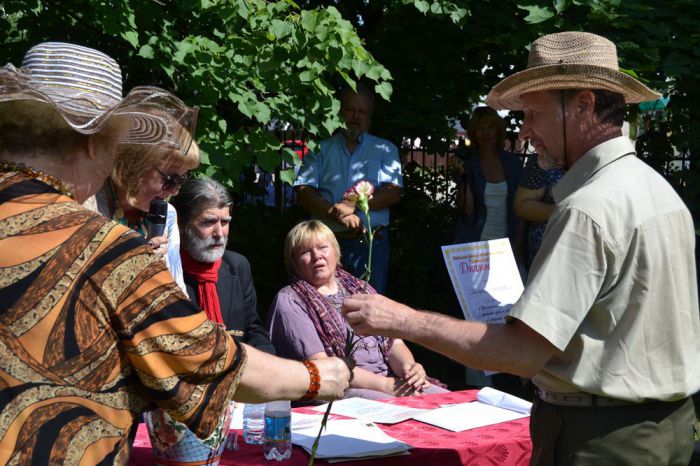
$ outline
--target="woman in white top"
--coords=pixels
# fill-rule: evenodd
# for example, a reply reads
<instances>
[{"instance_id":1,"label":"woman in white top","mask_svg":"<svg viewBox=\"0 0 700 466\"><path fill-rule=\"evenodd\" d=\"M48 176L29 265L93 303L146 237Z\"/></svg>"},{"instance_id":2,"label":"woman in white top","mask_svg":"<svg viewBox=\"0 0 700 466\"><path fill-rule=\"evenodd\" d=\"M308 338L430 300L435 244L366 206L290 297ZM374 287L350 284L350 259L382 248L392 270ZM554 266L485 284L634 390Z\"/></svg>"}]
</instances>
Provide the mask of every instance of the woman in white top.
<instances>
[{"instance_id":1,"label":"woman in white top","mask_svg":"<svg viewBox=\"0 0 700 466\"><path fill-rule=\"evenodd\" d=\"M469 154L464 161L456 159L454 165L459 176L457 205L459 216L455 233L455 243L469 242L509 237L517 257L520 250L521 242L519 233L521 229L520 223L513 209L513 198L522 170L522 162L520 158L503 150L506 138L505 123L495 110L484 106L475 109L467 126L467 131L471 144Z\"/></svg>"}]
</instances>

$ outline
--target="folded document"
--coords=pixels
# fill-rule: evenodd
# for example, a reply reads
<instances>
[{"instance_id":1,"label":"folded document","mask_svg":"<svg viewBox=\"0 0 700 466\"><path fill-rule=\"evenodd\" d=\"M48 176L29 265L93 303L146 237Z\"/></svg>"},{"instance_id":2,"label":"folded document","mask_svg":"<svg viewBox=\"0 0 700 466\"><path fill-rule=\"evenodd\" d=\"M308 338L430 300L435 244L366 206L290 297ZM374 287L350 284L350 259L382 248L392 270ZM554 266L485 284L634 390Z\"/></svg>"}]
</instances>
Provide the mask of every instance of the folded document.
<instances>
[{"instance_id":1,"label":"folded document","mask_svg":"<svg viewBox=\"0 0 700 466\"><path fill-rule=\"evenodd\" d=\"M361 458L401 454L407 452L411 447L407 444L391 437L373 423L354 419L329 419L319 442L316 457L320 459ZM292 443L300 446L310 453L320 425L322 416L318 415L319 421L312 423L299 422L295 424L293 415L292 436Z\"/></svg>"},{"instance_id":2,"label":"folded document","mask_svg":"<svg viewBox=\"0 0 700 466\"><path fill-rule=\"evenodd\" d=\"M531 411L532 403L507 393L489 387L485 387L478 392L477 396L477 400L483 403L521 413L529 415Z\"/></svg>"},{"instance_id":3,"label":"folded document","mask_svg":"<svg viewBox=\"0 0 700 466\"><path fill-rule=\"evenodd\" d=\"M500 391L488 387L479 391L477 401L448 406L421 413L413 419L456 432L514 420L530 416L531 403Z\"/></svg>"}]
</instances>

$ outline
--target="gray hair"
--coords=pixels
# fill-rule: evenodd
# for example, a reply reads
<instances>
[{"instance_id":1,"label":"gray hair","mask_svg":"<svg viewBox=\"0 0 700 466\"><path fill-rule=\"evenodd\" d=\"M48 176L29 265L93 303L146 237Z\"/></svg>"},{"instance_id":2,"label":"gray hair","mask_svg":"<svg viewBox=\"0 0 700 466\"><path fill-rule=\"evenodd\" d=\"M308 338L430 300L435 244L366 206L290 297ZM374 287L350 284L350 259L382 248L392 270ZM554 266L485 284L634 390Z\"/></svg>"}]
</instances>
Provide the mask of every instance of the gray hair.
<instances>
[{"instance_id":1,"label":"gray hair","mask_svg":"<svg viewBox=\"0 0 700 466\"><path fill-rule=\"evenodd\" d=\"M219 209L233 205L233 199L226 187L220 183L208 177L203 177L189 180L182 185L177 196L171 201L177 211L179 225L185 227L202 211L209 208L215 208Z\"/></svg>"}]
</instances>

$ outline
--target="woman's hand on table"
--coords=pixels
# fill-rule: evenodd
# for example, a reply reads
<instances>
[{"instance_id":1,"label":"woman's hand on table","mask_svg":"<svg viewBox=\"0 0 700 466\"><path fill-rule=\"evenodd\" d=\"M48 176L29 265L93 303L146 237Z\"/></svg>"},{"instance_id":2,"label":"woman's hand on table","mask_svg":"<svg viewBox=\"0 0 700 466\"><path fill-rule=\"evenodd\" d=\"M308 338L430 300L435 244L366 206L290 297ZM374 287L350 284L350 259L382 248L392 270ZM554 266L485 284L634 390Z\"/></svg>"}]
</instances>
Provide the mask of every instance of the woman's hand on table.
<instances>
[{"instance_id":1,"label":"woman's hand on table","mask_svg":"<svg viewBox=\"0 0 700 466\"><path fill-rule=\"evenodd\" d=\"M403 372L401 377L405 384L412 387L417 391L421 391L429 386L429 382L427 382L427 375L425 369L420 363L414 362L408 362L403 365Z\"/></svg>"},{"instance_id":2,"label":"woman's hand on table","mask_svg":"<svg viewBox=\"0 0 700 466\"><path fill-rule=\"evenodd\" d=\"M386 387L383 391L388 394L398 397L410 396L420 394L420 390L411 385L407 384L402 378L398 377L386 377Z\"/></svg>"}]
</instances>

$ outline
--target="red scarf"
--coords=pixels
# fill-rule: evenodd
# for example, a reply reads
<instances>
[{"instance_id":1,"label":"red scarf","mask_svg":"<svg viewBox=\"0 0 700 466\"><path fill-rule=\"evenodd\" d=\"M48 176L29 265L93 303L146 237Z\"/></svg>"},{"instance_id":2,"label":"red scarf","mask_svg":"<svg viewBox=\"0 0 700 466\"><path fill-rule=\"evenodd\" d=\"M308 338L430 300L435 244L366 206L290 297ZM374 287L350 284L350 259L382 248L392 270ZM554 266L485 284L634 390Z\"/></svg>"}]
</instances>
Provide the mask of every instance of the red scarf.
<instances>
[{"instance_id":1,"label":"red scarf","mask_svg":"<svg viewBox=\"0 0 700 466\"><path fill-rule=\"evenodd\" d=\"M199 305L206 314L208 319L218 323L223 324L223 320L216 285L218 278L218 273L222 262L222 258L213 263L205 263L195 260L182 247L180 251L184 272L196 280L198 285L197 289Z\"/></svg>"}]
</instances>

